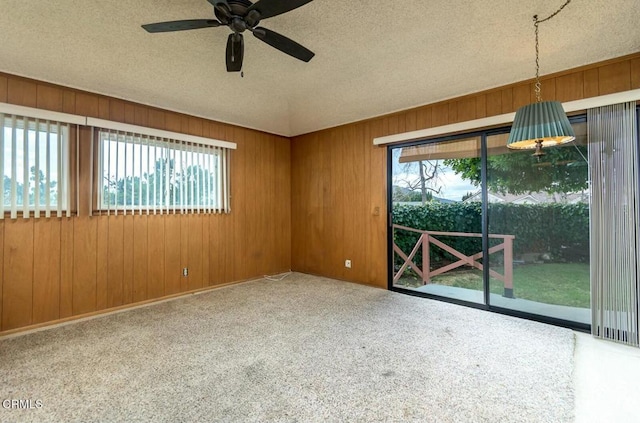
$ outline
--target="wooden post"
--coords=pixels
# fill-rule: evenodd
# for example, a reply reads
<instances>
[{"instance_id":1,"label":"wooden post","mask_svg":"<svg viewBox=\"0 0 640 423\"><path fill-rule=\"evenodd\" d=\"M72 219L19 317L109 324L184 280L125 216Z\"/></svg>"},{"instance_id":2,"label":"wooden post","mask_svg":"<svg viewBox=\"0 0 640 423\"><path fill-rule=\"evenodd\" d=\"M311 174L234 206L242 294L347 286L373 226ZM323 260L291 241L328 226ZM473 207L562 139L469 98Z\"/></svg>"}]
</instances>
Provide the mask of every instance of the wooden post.
<instances>
[{"instance_id":1,"label":"wooden post","mask_svg":"<svg viewBox=\"0 0 640 423\"><path fill-rule=\"evenodd\" d=\"M513 238L509 236L505 236L504 241L504 296L508 298L514 298L513 289Z\"/></svg>"},{"instance_id":2,"label":"wooden post","mask_svg":"<svg viewBox=\"0 0 640 423\"><path fill-rule=\"evenodd\" d=\"M430 242L429 238L429 234L423 232L422 237L422 268L423 284L425 285L430 283L430 261L429 250L430 250L429 246Z\"/></svg>"}]
</instances>

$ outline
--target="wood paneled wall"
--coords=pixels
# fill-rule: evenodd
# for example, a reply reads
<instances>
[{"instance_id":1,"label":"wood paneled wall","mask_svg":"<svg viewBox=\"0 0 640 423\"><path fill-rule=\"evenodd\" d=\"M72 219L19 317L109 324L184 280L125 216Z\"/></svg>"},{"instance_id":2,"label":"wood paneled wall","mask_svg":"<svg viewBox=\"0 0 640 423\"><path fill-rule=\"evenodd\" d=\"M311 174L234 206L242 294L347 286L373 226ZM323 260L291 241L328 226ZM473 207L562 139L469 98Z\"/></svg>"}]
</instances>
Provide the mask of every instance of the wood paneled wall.
<instances>
[{"instance_id":1,"label":"wood paneled wall","mask_svg":"<svg viewBox=\"0 0 640 423\"><path fill-rule=\"evenodd\" d=\"M99 118L234 142L239 146L231 155L231 214L221 215L88 216L90 174L89 157L90 130L84 127L80 132L80 217L67 218L1 220L0 225L0 243L4 250L0 257L0 334L22 328L196 290L212 286L250 279L289 270L291 266L290 139L202 119L5 74L0 74L0 101L21 105ZM188 277L181 276L183 267L188 267Z\"/></svg>"},{"instance_id":2,"label":"wood paneled wall","mask_svg":"<svg viewBox=\"0 0 640 423\"><path fill-rule=\"evenodd\" d=\"M292 230L293 270L387 288L387 267L386 148L373 146L372 138L444 125L512 112L535 100L532 80L518 83L382 117L292 138ZM640 53L542 77L542 93L545 100L569 101L640 88ZM352 259L352 269L347 269L344 265L345 259Z\"/></svg>"}]
</instances>

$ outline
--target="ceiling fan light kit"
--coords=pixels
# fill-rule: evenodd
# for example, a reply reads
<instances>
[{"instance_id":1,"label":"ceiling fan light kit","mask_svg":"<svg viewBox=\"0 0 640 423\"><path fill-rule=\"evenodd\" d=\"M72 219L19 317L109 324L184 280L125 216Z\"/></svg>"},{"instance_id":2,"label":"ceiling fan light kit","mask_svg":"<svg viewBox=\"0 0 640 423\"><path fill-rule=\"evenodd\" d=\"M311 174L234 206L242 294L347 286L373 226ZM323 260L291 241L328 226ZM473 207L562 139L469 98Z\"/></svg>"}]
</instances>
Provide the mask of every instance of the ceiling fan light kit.
<instances>
[{"instance_id":1,"label":"ceiling fan light kit","mask_svg":"<svg viewBox=\"0 0 640 423\"><path fill-rule=\"evenodd\" d=\"M238 72L242 70L244 51L244 41L243 32L250 31L258 39L288 55L305 62L309 62L314 56L313 52L294 41L276 32L263 27L257 26L261 20L289 12L308 3L313 0L258 0L255 4L248 0L206 0L213 6L216 19L194 19L162 22L142 25L143 29L150 33L167 32L226 26L233 32L228 36L226 50L226 66L228 72Z\"/></svg>"},{"instance_id":2,"label":"ceiling fan light kit","mask_svg":"<svg viewBox=\"0 0 640 423\"><path fill-rule=\"evenodd\" d=\"M575 134L561 103L557 101L541 101L541 84L539 76L539 52L538 27L540 23L550 20L569 4L571 0L567 0L557 11L545 19L539 20L537 14L533 17L535 29L536 65L536 79L535 86L536 102L522 107L517 111L507 143L507 147L511 149L536 149L535 155L538 159L543 155L542 148L566 143L575 140Z\"/></svg>"}]
</instances>

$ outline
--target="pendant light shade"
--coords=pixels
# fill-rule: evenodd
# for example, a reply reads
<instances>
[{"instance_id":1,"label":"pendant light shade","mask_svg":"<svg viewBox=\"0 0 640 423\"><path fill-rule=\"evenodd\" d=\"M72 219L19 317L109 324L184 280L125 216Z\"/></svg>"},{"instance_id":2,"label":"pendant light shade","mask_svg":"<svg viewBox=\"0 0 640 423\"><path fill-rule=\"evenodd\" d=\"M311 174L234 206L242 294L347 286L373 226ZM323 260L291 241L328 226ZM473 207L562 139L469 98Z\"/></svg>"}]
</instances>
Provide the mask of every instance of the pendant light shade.
<instances>
[{"instance_id":1,"label":"pendant light shade","mask_svg":"<svg viewBox=\"0 0 640 423\"><path fill-rule=\"evenodd\" d=\"M563 10L572 0L568 0L554 13L543 19L539 19L537 14L533 16L535 32L536 71L535 78L535 88L536 102L522 107L517 111L515 117L507 143L507 147L511 149L536 149L534 155L539 158L545 154L541 149L569 142L575 140L575 134L560 102L556 101L542 101L541 92L541 84L539 72L539 24L550 20Z\"/></svg>"},{"instance_id":2,"label":"pendant light shade","mask_svg":"<svg viewBox=\"0 0 640 423\"><path fill-rule=\"evenodd\" d=\"M515 119L507 142L507 146L512 149L535 149L540 142L542 147L549 147L569 142L575 140L575 134L560 102L556 101L541 101L521 107L516 113Z\"/></svg>"}]
</instances>

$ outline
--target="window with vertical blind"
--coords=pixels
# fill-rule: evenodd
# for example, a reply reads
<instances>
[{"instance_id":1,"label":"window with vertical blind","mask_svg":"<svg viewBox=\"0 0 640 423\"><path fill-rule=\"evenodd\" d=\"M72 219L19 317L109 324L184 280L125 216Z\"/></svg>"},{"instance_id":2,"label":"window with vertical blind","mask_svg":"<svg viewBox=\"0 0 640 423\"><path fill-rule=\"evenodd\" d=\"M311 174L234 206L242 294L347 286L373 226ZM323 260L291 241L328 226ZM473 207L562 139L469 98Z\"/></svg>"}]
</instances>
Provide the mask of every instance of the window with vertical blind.
<instances>
[{"instance_id":1,"label":"window with vertical blind","mask_svg":"<svg viewBox=\"0 0 640 423\"><path fill-rule=\"evenodd\" d=\"M0 176L0 190L3 194L3 200L0 204L0 219L5 218L5 213L9 212L12 219L17 218L19 212L24 218L33 217L69 216L69 124L6 113L0 113Z\"/></svg>"},{"instance_id":2,"label":"window with vertical blind","mask_svg":"<svg viewBox=\"0 0 640 423\"><path fill-rule=\"evenodd\" d=\"M221 146L195 143L167 138L103 129L97 129L98 167L96 175L97 205L98 210L113 213L161 214L166 213L216 213L229 212L228 164L229 150Z\"/></svg>"}]
</instances>

